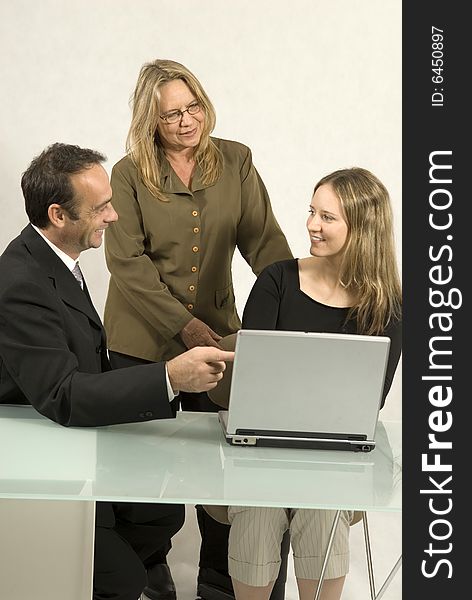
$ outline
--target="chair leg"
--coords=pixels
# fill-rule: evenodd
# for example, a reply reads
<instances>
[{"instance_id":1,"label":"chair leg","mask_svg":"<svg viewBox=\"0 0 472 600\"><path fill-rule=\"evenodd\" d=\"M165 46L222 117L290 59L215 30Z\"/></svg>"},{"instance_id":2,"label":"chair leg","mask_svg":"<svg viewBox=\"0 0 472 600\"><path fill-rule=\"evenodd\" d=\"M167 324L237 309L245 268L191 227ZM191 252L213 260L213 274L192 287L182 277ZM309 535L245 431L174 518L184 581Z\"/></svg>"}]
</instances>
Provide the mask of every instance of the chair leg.
<instances>
[{"instance_id":1,"label":"chair leg","mask_svg":"<svg viewBox=\"0 0 472 600\"><path fill-rule=\"evenodd\" d=\"M334 518L333 523L331 530L330 535L326 549L322 567L315 594L314 600L319 600L321 593L323 583L326 569L327 565L330 555L335 535L341 512L340 510L337 510Z\"/></svg>"},{"instance_id":2,"label":"chair leg","mask_svg":"<svg viewBox=\"0 0 472 600\"><path fill-rule=\"evenodd\" d=\"M368 572L369 580L370 592L371 600L375 600L376 598L375 586L374 575L370 542L369 528L368 527L367 513L364 511L362 516L364 536L366 551L366 555Z\"/></svg>"}]
</instances>

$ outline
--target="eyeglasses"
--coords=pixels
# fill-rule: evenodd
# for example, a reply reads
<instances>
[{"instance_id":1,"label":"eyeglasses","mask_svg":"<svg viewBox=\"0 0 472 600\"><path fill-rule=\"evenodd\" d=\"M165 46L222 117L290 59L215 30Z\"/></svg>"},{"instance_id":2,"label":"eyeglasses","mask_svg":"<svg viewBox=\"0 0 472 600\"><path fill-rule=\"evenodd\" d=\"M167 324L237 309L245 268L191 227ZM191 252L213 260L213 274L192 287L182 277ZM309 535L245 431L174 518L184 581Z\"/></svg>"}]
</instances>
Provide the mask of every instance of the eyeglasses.
<instances>
[{"instance_id":1,"label":"eyeglasses","mask_svg":"<svg viewBox=\"0 0 472 600\"><path fill-rule=\"evenodd\" d=\"M160 118L169 124L174 124L180 121L183 117L184 113L188 112L188 114L193 115L199 113L201 109L201 107L198 101L195 101L188 105L186 109L182 110L174 110L166 114L160 116Z\"/></svg>"}]
</instances>

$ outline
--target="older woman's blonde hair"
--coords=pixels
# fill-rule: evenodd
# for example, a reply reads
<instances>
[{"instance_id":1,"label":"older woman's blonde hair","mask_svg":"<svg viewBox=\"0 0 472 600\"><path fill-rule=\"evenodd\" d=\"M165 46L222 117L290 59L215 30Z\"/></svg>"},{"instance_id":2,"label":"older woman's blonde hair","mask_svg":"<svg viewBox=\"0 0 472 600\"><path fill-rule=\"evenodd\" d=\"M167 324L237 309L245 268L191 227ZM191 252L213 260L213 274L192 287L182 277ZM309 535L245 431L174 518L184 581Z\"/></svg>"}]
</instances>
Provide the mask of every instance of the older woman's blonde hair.
<instances>
[{"instance_id":1,"label":"older woman's blonde hair","mask_svg":"<svg viewBox=\"0 0 472 600\"><path fill-rule=\"evenodd\" d=\"M166 83L176 80L182 80L189 88L200 104L205 116L204 125L200 141L195 150L194 156L196 163L202 169L202 179L204 184L209 185L215 182L220 175L222 164L222 156L210 137L210 133L215 129L216 115L212 103L198 80L186 67L175 61L159 59L145 64L141 68L131 102L133 113L126 144L126 149L137 168L146 186L152 194L162 201L168 201L162 190L160 172L164 155L157 132L157 126L160 114L160 87Z\"/></svg>"},{"instance_id":2,"label":"older woman's blonde hair","mask_svg":"<svg viewBox=\"0 0 472 600\"><path fill-rule=\"evenodd\" d=\"M340 200L344 216L348 226L348 235L341 265L340 278L341 282L352 294L356 301L347 318L357 317L358 333L370 335L381 334L389 323L401 319L401 285L397 266L393 228L393 217L389 194L384 185L369 171L361 168L351 168L336 171L324 177L315 185L314 193L322 185L328 184Z\"/></svg>"}]
</instances>

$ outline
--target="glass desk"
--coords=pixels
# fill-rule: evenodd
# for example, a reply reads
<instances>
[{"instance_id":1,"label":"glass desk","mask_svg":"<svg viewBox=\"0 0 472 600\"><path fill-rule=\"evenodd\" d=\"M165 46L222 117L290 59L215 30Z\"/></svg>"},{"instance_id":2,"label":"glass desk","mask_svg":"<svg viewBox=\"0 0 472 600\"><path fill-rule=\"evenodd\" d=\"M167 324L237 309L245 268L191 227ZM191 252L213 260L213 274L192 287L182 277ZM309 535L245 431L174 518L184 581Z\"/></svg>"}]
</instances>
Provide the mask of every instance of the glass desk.
<instances>
[{"instance_id":1,"label":"glass desk","mask_svg":"<svg viewBox=\"0 0 472 600\"><path fill-rule=\"evenodd\" d=\"M216 414L183 412L174 419L96 428L65 428L41 416L31 407L0 406L0 498L88 502L103 501L152 502L196 504L280 506L304 508L350 509L364 511L401 511L402 492L401 422L379 422L376 438L376 447L371 453L355 453L344 451L235 447L229 446L224 439Z\"/></svg>"}]
</instances>

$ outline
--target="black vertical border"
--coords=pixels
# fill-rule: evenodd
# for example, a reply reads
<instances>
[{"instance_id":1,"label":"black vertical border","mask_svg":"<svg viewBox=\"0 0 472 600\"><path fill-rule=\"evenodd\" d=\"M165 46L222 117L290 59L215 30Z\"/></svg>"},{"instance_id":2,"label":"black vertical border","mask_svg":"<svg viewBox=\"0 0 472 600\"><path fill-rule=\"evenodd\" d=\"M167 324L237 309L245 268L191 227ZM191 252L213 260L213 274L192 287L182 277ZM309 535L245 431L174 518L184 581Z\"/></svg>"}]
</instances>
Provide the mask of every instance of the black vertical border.
<instances>
[{"instance_id":1,"label":"black vertical border","mask_svg":"<svg viewBox=\"0 0 472 600\"><path fill-rule=\"evenodd\" d=\"M404 453L403 536L403 599L423 598L430 600L469 597L472 593L466 576L469 553L465 543L472 530L468 508L469 455L472 432L467 420L472 414L472 386L465 379L466 370L472 373L471 325L465 319L470 306L465 289L472 272L472 225L469 206L472 202L472 166L467 142L472 130L468 107L472 102L469 96L472 67L471 30L464 3L456 1L403 1L403 191L403 270L404 311L403 362L403 441ZM452 386L452 402L440 409L442 422L452 417L452 425L446 431L436 434L437 439L452 442L452 449L428 450L432 413L439 409L431 404L428 393L433 385ZM451 151L451 155L434 159L437 163L450 164L451 184L430 183L429 174L431 152ZM429 366L431 337L440 335L452 337L450 342L436 342L436 348L451 349L452 355L443 355L442 363L451 365L453 369L432 371ZM432 26L443 30L443 82L434 81ZM435 288L447 295L452 290L455 305L461 293L462 305L456 308L431 306L430 294ZM439 211L431 207L430 196L435 188L446 188L452 195L451 207ZM428 463L434 462L434 453L439 453L441 463L452 465L451 472L425 472L421 462L423 453L429 453ZM448 313L452 328L446 334L428 320L434 312ZM440 264L441 273L453 275L449 283L432 283L430 269ZM436 220L452 218L451 226L444 230L434 230L429 221L431 212ZM432 374L450 374L451 382L427 382L421 377ZM423 493L419 490L438 490L428 477L433 477L448 493ZM436 96L437 104L433 106L432 93L443 93L443 102ZM433 199L446 200L447 193L438 193ZM441 515L434 514L434 510L451 510ZM440 256L434 262L430 256L430 247L435 257ZM444 483L450 475L453 480Z\"/></svg>"}]
</instances>

